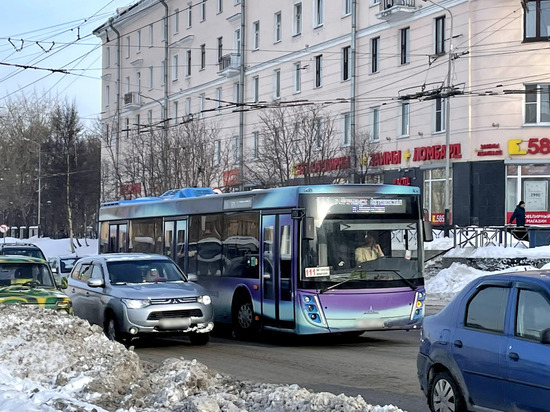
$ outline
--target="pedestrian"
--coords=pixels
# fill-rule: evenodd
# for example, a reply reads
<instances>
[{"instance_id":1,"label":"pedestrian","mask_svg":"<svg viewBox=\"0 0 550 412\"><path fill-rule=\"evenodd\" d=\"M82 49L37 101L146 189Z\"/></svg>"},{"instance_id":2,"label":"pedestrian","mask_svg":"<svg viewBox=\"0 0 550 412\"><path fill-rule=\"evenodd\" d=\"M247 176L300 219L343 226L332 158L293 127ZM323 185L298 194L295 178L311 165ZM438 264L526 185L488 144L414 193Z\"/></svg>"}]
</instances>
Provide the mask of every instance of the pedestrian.
<instances>
[{"instance_id":1,"label":"pedestrian","mask_svg":"<svg viewBox=\"0 0 550 412\"><path fill-rule=\"evenodd\" d=\"M525 203L524 201L520 201L516 207L513 213L510 218L509 223L512 224L515 219L516 221L516 225L521 227L525 226Z\"/></svg>"}]
</instances>

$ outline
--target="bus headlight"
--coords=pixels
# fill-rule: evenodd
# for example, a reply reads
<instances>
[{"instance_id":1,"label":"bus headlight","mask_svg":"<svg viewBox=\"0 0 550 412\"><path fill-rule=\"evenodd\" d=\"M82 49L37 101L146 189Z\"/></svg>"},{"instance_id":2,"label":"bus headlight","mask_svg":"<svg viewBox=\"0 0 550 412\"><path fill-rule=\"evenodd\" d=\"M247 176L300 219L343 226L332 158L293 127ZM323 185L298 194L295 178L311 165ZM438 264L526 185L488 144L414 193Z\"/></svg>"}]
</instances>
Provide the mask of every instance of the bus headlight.
<instances>
[{"instance_id":1,"label":"bus headlight","mask_svg":"<svg viewBox=\"0 0 550 412\"><path fill-rule=\"evenodd\" d=\"M198 296L198 302L204 304L204 305L208 305L211 304L211 299L209 295Z\"/></svg>"},{"instance_id":2,"label":"bus headlight","mask_svg":"<svg viewBox=\"0 0 550 412\"><path fill-rule=\"evenodd\" d=\"M124 304L130 309L138 309L146 307L150 305L151 303L149 299L121 299Z\"/></svg>"}]
</instances>

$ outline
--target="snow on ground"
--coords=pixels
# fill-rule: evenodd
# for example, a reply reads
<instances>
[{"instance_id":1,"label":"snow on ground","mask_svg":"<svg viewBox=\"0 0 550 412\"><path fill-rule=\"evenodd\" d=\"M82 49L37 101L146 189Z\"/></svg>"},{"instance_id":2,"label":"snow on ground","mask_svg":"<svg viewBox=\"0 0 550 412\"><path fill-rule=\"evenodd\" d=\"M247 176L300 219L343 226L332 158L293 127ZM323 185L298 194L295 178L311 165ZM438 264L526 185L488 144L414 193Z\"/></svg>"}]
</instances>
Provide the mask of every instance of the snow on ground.
<instances>
[{"instance_id":1,"label":"snow on ground","mask_svg":"<svg viewBox=\"0 0 550 412\"><path fill-rule=\"evenodd\" d=\"M295 385L277 385L238 380L228 375L220 374L195 360L169 358L160 365L153 365L141 361L137 354L118 343L109 341L100 328L78 318L44 309L12 305L0 306L0 410L41 411L113 411L122 412L153 411L226 412L259 411L347 411L400 412L399 407L391 405L371 405L360 396L352 397L327 393L315 393ZM426 281L428 303L445 304L471 280L488 273L454 262L449 268L442 270ZM550 257L550 246L530 249L488 247L475 250L452 250L447 255L478 258L485 257ZM69 239L32 238L24 241L37 244L48 257L71 254ZM77 256L97 254L97 240L79 240L80 246L75 242ZM430 245L430 249L445 250L452 246L452 239L439 239ZM526 270L532 268L523 266L506 270ZM6 242L17 240L6 237Z\"/></svg>"}]
</instances>

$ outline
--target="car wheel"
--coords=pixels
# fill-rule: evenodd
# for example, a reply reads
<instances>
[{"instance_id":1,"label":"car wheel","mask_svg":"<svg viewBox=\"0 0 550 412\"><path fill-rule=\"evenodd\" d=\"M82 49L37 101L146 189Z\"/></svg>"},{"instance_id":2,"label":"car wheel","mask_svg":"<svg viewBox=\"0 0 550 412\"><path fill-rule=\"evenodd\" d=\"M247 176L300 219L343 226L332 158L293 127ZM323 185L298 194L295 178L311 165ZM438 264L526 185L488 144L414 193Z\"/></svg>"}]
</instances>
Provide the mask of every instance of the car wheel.
<instances>
[{"instance_id":1,"label":"car wheel","mask_svg":"<svg viewBox=\"0 0 550 412\"><path fill-rule=\"evenodd\" d=\"M242 339L248 339L254 336L258 330L258 323L255 319L252 303L249 298L242 298L237 299L234 305L232 321L233 325L233 330L235 337Z\"/></svg>"},{"instance_id":2,"label":"car wheel","mask_svg":"<svg viewBox=\"0 0 550 412\"><path fill-rule=\"evenodd\" d=\"M193 333L189 335L189 339L191 343L191 344L199 346L206 345L209 341L210 336L209 333Z\"/></svg>"},{"instance_id":3,"label":"car wheel","mask_svg":"<svg viewBox=\"0 0 550 412\"><path fill-rule=\"evenodd\" d=\"M428 401L431 412L466 412L465 404L463 397L457 383L450 373L445 371L437 373L430 384L428 395Z\"/></svg>"},{"instance_id":4,"label":"car wheel","mask_svg":"<svg viewBox=\"0 0 550 412\"><path fill-rule=\"evenodd\" d=\"M126 341L124 336L119 330L118 323L115 316L112 314L106 319L104 327L104 332L108 339L113 341L117 341L123 343Z\"/></svg>"}]
</instances>

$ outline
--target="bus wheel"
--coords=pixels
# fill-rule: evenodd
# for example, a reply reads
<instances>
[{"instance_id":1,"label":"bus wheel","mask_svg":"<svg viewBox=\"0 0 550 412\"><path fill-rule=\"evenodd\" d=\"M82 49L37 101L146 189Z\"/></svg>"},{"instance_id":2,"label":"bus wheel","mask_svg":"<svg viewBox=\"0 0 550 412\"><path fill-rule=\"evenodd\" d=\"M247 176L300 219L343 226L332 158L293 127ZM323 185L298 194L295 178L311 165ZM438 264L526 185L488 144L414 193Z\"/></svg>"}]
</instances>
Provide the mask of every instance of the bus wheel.
<instances>
[{"instance_id":1,"label":"bus wheel","mask_svg":"<svg viewBox=\"0 0 550 412\"><path fill-rule=\"evenodd\" d=\"M252 337L258 332L258 322L254 319L254 315L252 303L249 298L239 297L235 302L233 308L233 317L232 315L233 331L236 338L243 339L247 339Z\"/></svg>"}]
</instances>

